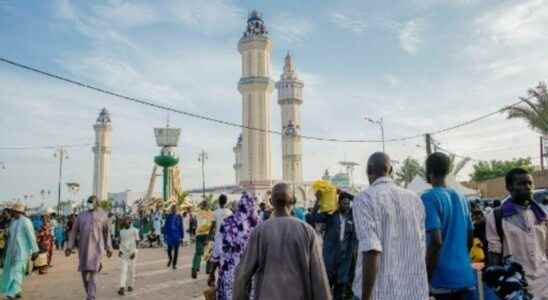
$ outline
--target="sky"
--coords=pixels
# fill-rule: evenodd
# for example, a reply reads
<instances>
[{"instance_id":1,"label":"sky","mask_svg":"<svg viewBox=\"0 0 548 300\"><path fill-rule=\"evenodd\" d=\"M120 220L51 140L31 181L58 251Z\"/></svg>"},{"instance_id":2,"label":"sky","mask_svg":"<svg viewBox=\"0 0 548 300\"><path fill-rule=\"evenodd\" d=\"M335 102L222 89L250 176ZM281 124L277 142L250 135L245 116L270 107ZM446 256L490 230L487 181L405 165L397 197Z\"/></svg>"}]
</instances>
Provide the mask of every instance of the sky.
<instances>
[{"instance_id":1,"label":"sky","mask_svg":"<svg viewBox=\"0 0 548 300\"><path fill-rule=\"evenodd\" d=\"M386 139L397 138L435 131L488 113L515 102L539 82L547 79L548 21L548 0L499 1L495 0L319 1L231 1L227 0L101 1L18 1L0 0L0 56L12 60L114 91L187 111L241 124L241 97L237 90L241 65L237 44L245 28L246 16L254 8L261 12L273 44L272 79L279 80L285 54L290 50L298 74L305 84L301 126L303 135L348 139L380 139L379 127L365 121L363 117L384 118ZM103 106L110 111L113 120L110 192L146 190L153 165L153 157L160 152L154 141L153 128L164 126L168 117L166 112L93 92L0 63L0 148L70 144L91 144L94 140L93 124ZM169 117L171 125L182 129L179 151L184 189L201 187L199 152L205 150L209 157L206 166L206 186L234 183L234 155L231 151L241 130L171 113ZM458 154L480 160L539 156L538 135L521 120L508 120L501 114L465 127L433 136L442 147ZM0 170L0 201L32 195L31 206L41 202L40 190L51 190L47 205L55 203L59 168L53 149L0 150L0 160L7 168ZM304 180L318 179L327 168L332 173L341 171L338 161L351 160L362 164L355 172L355 182L366 182L363 165L369 155L383 147L378 143L351 144L303 141ZM69 148L62 181L81 183L81 198L91 192L93 157L91 146ZM422 161L425 157L424 138L387 144L386 150L393 160L400 161L410 156ZM280 136L273 136L273 178L282 178ZM280 110L273 93L273 129L280 129ZM465 180L472 171L470 164L459 177Z\"/></svg>"}]
</instances>

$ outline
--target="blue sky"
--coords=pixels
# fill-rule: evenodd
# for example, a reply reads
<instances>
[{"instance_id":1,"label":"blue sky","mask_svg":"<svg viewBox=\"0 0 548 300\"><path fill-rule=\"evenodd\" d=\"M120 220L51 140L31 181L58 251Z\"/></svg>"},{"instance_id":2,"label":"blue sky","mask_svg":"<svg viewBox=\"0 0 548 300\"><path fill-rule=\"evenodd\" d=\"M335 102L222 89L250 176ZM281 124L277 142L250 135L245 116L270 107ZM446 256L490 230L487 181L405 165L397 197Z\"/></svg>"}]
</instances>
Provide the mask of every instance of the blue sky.
<instances>
[{"instance_id":1,"label":"blue sky","mask_svg":"<svg viewBox=\"0 0 548 300\"><path fill-rule=\"evenodd\" d=\"M387 139L436 130L497 109L513 102L547 75L548 25L548 0L499 1L480 0L334 1L115 1L1 1L0 5L0 56L133 96L226 120L241 122L241 100L236 88L240 75L240 60L236 45L245 27L246 14L253 9L261 11L273 42L273 79L279 78L285 53L291 50L297 71L305 83L302 128L305 135L346 138L379 139L379 129L363 120L363 116L385 117ZM145 190L152 167L152 158L157 153L152 128L165 125L166 113L71 86L2 64L0 68L0 147L91 143L93 139L92 125L101 107L111 110L113 122L113 142L111 191ZM184 188L200 187L201 177L197 154L204 148L209 154L207 169L208 186L234 182L232 148L240 131L177 115L170 115L172 125L182 128L181 152ZM508 159L521 156L538 156L538 136L521 121L507 121L500 115L464 128L435 136L444 148L479 159ZM56 191L57 165L51 150L0 151L0 161L6 162L7 170L0 170L0 199L9 199L33 192L37 203L40 188ZM304 142L304 176L308 181L319 177L324 169L339 171L337 161L345 159L364 163L369 154L381 148L379 144L340 144ZM65 180L81 182L83 196L91 191L93 157L90 147L69 149L70 157L65 164ZM424 160L423 139L391 144L386 149L395 160L409 156ZM280 138L273 135L273 156L274 178L281 178L281 157ZM280 128L280 111L273 94L273 129ZM365 181L363 168L356 171L356 182Z\"/></svg>"}]
</instances>

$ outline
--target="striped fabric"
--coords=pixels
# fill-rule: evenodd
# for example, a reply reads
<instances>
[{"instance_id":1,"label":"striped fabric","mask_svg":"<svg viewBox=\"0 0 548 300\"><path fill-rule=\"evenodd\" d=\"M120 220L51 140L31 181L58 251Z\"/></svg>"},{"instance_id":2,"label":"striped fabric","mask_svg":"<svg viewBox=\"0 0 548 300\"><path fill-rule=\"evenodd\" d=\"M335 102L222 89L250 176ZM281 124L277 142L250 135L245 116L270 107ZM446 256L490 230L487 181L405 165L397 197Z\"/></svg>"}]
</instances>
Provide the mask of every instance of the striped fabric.
<instances>
[{"instance_id":1,"label":"striped fabric","mask_svg":"<svg viewBox=\"0 0 548 300\"><path fill-rule=\"evenodd\" d=\"M428 299L428 286L425 259L425 214L423 205L419 197L415 194L399 187L389 177L383 177L378 179L368 188L359 194L353 204L353 212L357 235L359 242L358 258L353 287L354 294L360 299L362 292L362 265L363 253L372 250L381 252L379 269L373 292L372 300L423 300Z\"/></svg>"}]
</instances>

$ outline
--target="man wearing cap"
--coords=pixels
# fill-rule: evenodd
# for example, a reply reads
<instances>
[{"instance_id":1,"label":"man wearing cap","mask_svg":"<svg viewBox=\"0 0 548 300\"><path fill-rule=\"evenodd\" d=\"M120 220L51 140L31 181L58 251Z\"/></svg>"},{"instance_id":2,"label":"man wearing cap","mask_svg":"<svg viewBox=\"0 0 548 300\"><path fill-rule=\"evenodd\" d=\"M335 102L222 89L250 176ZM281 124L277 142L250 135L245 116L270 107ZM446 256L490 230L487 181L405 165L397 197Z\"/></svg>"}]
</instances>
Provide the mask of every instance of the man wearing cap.
<instances>
[{"instance_id":1,"label":"man wearing cap","mask_svg":"<svg viewBox=\"0 0 548 300\"><path fill-rule=\"evenodd\" d=\"M22 286L23 279L27 269L29 258L36 258L38 251L38 246L36 240L32 223L25 215L25 205L17 202L11 210L12 220L9 227L8 234L7 248L4 263L4 269L0 283L0 293L6 296L7 299L17 299L21 298Z\"/></svg>"},{"instance_id":2,"label":"man wearing cap","mask_svg":"<svg viewBox=\"0 0 548 300\"><path fill-rule=\"evenodd\" d=\"M81 273L84 286L86 293L86 300L95 300L96 294L95 274L101 270L101 259L105 254L110 258L112 254L111 238L110 234L108 216L99 207L99 202L97 196L90 196L86 202L92 207L78 216L70 232L68 245L65 251L66 256L70 256L75 245L76 238L78 239L79 257L79 265L78 269Z\"/></svg>"}]
</instances>

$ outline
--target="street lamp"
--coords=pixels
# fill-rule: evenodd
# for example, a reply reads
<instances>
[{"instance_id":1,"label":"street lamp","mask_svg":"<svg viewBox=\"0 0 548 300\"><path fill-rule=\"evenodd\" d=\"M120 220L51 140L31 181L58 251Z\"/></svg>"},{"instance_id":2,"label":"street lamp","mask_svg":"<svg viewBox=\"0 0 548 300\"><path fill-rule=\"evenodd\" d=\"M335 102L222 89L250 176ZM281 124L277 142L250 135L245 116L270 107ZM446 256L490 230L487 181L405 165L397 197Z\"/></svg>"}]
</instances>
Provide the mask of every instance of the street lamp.
<instances>
[{"instance_id":1,"label":"street lamp","mask_svg":"<svg viewBox=\"0 0 548 300\"><path fill-rule=\"evenodd\" d=\"M54 152L54 157L59 159L59 168L58 189L58 197L57 214L60 215L60 205L61 201L62 185L62 173L63 163L64 159L68 159L68 152L61 146L57 148L55 154Z\"/></svg>"},{"instance_id":2,"label":"street lamp","mask_svg":"<svg viewBox=\"0 0 548 300\"><path fill-rule=\"evenodd\" d=\"M382 116L379 120L375 120L366 116L367 117L364 117L365 120L373 124L375 124L379 126L381 131L382 147L384 153L385 151L385 144L384 129L384 125Z\"/></svg>"},{"instance_id":3,"label":"street lamp","mask_svg":"<svg viewBox=\"0 0 548 300\"><path fill-rule=\"evenodd\" d=\"M208 158L208 154L203 150L202 150L199 155L198 161L201 162L202 174L202 182L203 186L202 191L204 201L206 199L205 192L205 162Z\"/></svg>"}]
</instances>

